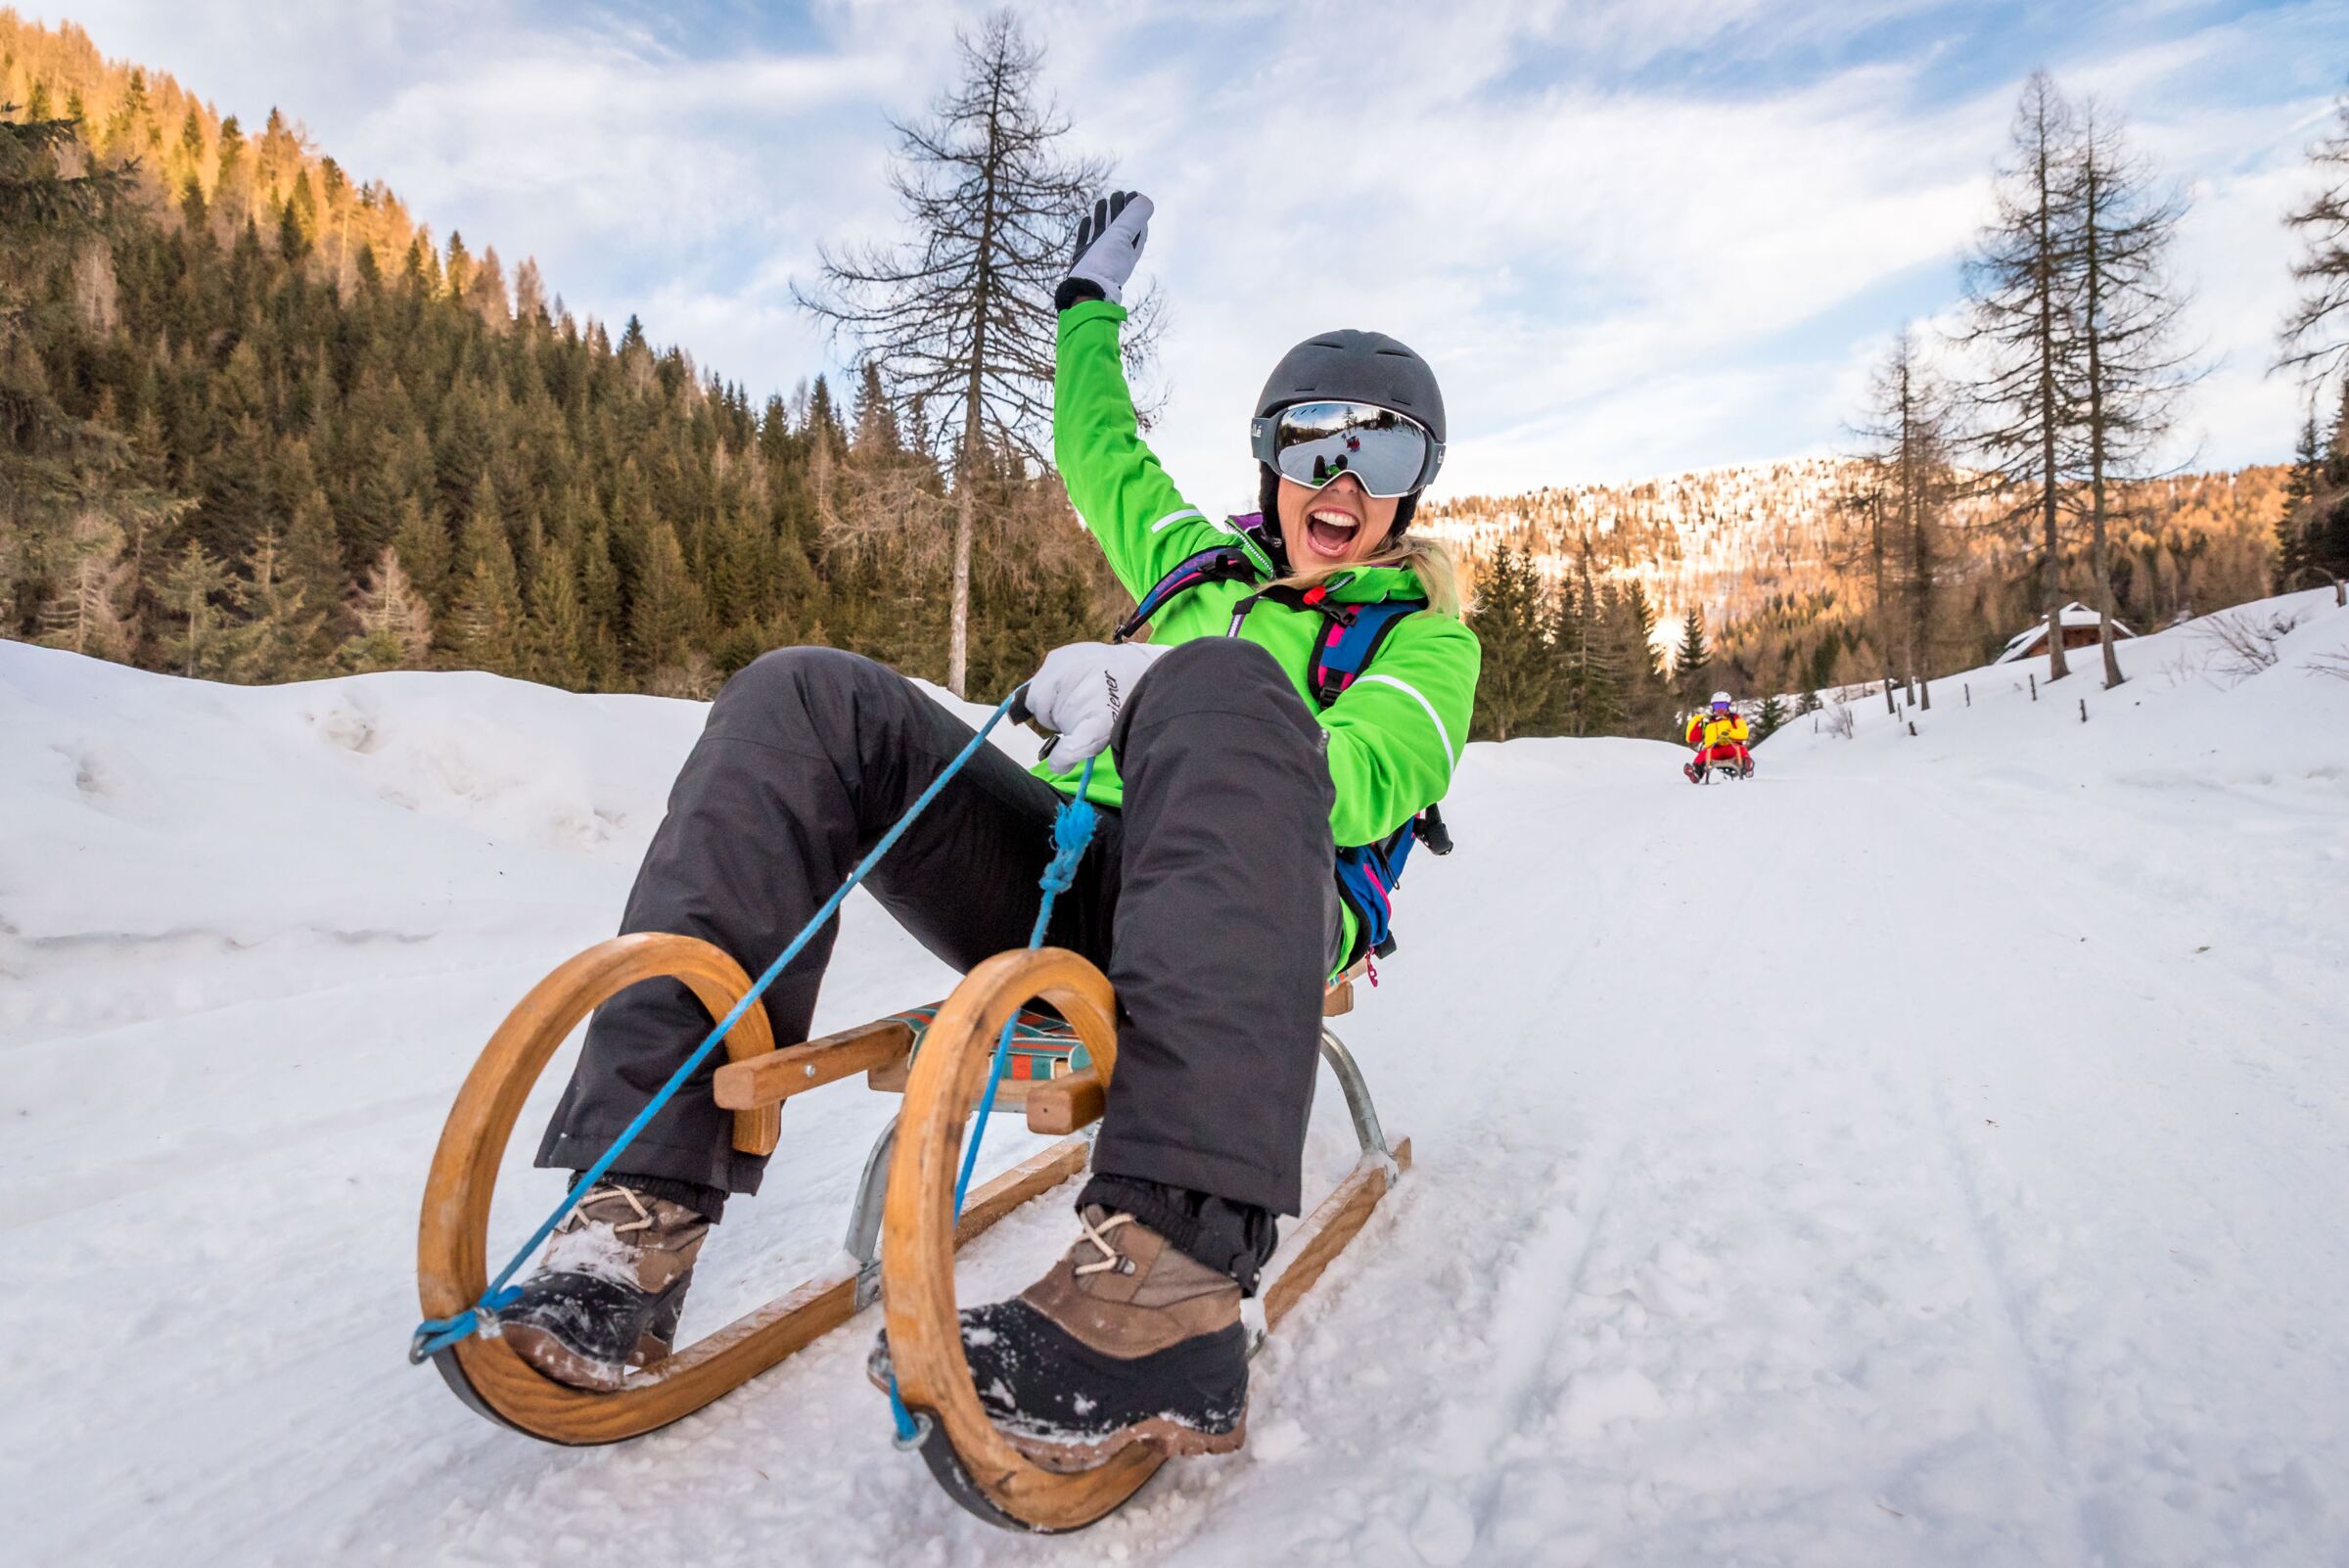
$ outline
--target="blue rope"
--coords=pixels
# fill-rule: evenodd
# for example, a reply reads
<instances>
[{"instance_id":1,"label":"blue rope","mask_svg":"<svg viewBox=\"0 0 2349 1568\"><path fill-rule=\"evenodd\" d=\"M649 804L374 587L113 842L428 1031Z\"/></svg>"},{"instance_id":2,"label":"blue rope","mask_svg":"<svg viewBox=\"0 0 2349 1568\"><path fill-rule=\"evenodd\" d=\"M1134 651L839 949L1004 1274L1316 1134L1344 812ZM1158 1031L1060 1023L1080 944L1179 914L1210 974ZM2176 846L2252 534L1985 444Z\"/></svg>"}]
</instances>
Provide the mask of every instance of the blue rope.
<instances>
[{"instance_id":1,"label":"blue rope","mask_svg":"<svg viewBox=\"0 0 2349 1568\"><path fill-rule=\"evenodd\" d=\"M842 884L605 1151L578 1178L551 1213L491 1280L475 1306L449 1318L425 1318L411 1338L410 1360L418 1361L473 1334L520 1294L509 1286L514 1275L706 1060L746 1012L837 912L840 906L979 750L1024 691L1024 687L1004 699L970 740L854 868ZM1085 803L1089 838L1092 807ZM1045 906L1048 912L1052 894L1047 892ZM1074 807L1063 807L1064 820ZM1089 781L1091 765L1088 761L1084 777Z\"/></svg>"},{"instance_id":2,"label":"blue rope","mask_svg":"<svg viewBox=\"0 0 2349 1568\"><path fill-rule=\"evenodd\" d=\"M1087 758L1072 799L1061 807L1054 821L1055 853L1038 879L1042 895L1028 948L1040 947L1057 896L1071 888L1078 867L1097 826L1099 813L1087 796L1096 759ZM959 1222L984 1136L1010 1053L1009 1047L1019 1016L1016 1007L1002 1026L991 1060L989 1078L976 1114L976 1120L959 1171L953 1200L953 1217ZM893 1370L888 1390L899 1445L911 1445L924 1434L901 1399Z\"/></svg>"}]
</instances>

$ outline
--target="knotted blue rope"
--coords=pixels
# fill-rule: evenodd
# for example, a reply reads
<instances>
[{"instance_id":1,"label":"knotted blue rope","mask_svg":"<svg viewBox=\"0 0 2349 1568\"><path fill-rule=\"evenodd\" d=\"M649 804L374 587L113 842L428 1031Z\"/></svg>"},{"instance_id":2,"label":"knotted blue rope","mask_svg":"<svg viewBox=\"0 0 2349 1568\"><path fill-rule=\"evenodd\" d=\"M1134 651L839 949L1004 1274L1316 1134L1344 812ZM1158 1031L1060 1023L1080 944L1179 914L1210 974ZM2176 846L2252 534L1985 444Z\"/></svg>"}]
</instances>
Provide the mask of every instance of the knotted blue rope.
<instances>
[{"instance_id":1,"label":"knotted blue rope","mask_svg":"<svg viewBox=\"0 0 2349 1568\"><path fill-rule=\"evenodd\" d=\"M1074 797L1060 807L1054 822L1055 853L1038 879L1042 895L1028 947L1032 950L1041 945L1056 898L1071 887L1078 867L1098 824L1098 810L1087 798L1096 759L1086 759ZM1009 1049L1019 1016L1016 1007L1001 1028L990 1064L990 1074L976 1113L976 1121L959 1170L953 1200L953 1220L960 1219L986 1129L1010 1053ZM888 1389L898 1444L909 1447L925 1433L903 1403L892 1369Z\"/></svg>"},{"instance_id":2,"label":"knotted blue rope","mask_svg":"<svg viewBox=\"0 0 2349 1568\"><path fill-rule=\"evenodd\" d=\"M410 1360L415 1363L474 1334L521 1294L509 1281L706 1060L743 1016L834 915L845 900L977 753L1026 690L1023 686L1002 701L971 739L857 864L847 879L774 959L597 1160L584 1171L557 1206L506 1263L474 1306L451 1317L424 1319L411 1338ZM1095 809L1081 797L1092 771L1089 761L1080 787L1080 801L1062 808L1063 824L1080 804L1085 812L1084 838L1089 838ZM1066 856L1071 873L1084 844L1081 838L1073 854L1065 850L1053 859L1057 867ZM1047 885L1043 910L1048 913L1055 891ZM1039 915L1036 931L1039 942L1044 918Z\"/></svg>"}]
</instances>

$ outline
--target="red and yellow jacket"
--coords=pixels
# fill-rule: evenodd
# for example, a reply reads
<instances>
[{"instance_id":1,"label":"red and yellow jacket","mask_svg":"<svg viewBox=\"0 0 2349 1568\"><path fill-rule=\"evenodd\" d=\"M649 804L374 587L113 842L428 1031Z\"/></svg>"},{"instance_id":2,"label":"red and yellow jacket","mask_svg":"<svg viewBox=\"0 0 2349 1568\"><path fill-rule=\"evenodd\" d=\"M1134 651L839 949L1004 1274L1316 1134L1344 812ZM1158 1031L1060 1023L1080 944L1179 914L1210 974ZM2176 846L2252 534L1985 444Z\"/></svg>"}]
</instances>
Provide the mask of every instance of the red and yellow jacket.
<instances>
[{"instance_id":1,"label":"red and yellow jacket","mask_svg":"<svg viewBox=\"0 0 2349 1568\"><path fill-rule=\"evenodd\" d=\"M1727 743L1742 745L1749 741L1749 731L1745 718L1733 710L1726 715L1716 715L1709 709L1698 711L1689 717L1684 733L1684 742L1692 747L1701 746L1708 750L1715 746Z\"/></svg>"}]
</instances>

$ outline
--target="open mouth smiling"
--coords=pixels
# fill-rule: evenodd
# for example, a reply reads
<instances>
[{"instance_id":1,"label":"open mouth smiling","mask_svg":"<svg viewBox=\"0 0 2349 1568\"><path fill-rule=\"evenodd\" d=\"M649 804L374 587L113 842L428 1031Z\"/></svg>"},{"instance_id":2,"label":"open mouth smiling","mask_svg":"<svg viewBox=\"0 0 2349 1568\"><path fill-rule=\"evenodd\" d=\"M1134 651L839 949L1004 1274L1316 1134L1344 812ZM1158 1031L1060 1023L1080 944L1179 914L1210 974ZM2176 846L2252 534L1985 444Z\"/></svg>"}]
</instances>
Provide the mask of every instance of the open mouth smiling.
<instances>
[{"instance_id":1,"label":"open mouth smiling","mask_svg":"<svg viewBox=\"0 0 2349 1568\"><path fill-rule=\"evenodd\" d=\"M1340 506L1327 504L1315 504L1307 513L1307 533L1312 546L1316 552L1330 556L1342 556L1350 549L1362 525L1361 519Z\"/></svg>"}]
</instances>

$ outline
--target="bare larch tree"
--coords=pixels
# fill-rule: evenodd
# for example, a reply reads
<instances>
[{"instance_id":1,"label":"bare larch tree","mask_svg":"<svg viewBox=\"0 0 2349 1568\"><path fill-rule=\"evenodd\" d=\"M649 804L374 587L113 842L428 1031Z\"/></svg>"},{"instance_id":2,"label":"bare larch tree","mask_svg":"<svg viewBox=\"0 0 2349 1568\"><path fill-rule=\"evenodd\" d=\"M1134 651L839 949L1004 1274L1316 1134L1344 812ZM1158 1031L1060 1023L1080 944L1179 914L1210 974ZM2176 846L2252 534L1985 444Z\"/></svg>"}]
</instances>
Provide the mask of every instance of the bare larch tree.
<instances>
[{"instance_id":1,"label":"bare larch tree","mask_svg":"<svg viewBox=\"0 0 2349 1568\"><path fill-rule=\"evenodd\" d=\"M2190 378L2188 354L2172 346L2184 298L2169 274L2168 258L2185 207L2182 196L2157 188L2148 166L2128 148L2117 116L2092 100L2082 103L2064 164L2070 190L2066 208L2076 224L2075 243L2066 249L2072 277L2065 292L2074 308L2073 415L2091 530L2091 559L2105 686L2114 688L2124 680L2116 652L2108 542L2115 481L2144 477L2142 466L2168 429L2179 393Z\"/></svg>"},{"instance_id":2,"label":"bare larch tree","mask_svg":"<svg viewBox=\"0 0 2349 1568\"><path fill-rule=\"evenodd\" d=\"M2010 134L2009 159L1998 170L1995 213L1966 261L1966 290L1972 322L1959 341L1978 355L1983 374L1965 389L1975 419L1974 443L2012 498L2009 518L2039 524L2051 681L2068 674L2060 623L2064 443L2070 423L2069 393L2075 350L2065 288L2074 272L2078 227L2064 157L2075 132L2070 108L2046 72L2035 72L2027 81Z\"/></svg>"},{"instance_id":3,"label":"bare larch tree","mask_svg":"<svg viewBox=\"0 0 2349 1568\"><path fill-rule=\"evenodd\" d=\"M1112 175L1106 160L1069 158L1059 150L1070 122L1037 93L1043 51L1029 40L1010 11L990 15L975 37L960 33L961 76L919 123L892 122L899 147L891 179L911 235L900 244L823 253L819 287L794 293L803 305L852 341L912 431L930 433L933 448L954 475L952 591L946 685L959 697L966 685L972 536L990 448L1046 467L1057 317L1052 299L1067 270L1077 216Z\"/></svg>"},{"instance_id":4,"label":"bare larch tree","mask_svg":"<svg viewBox=\"0 0 2349 1568\"><path fill-rule=\"evenodd\" d=\"M1939 594L1948 571L1943 535L1952 488L1950 446L1952 418L1946 391L1926 363L1915 332L1904 325L1871 377L1864 424L1854 430L1864 443L1860 456L1871 478L1866 490L1872 514L1871 554L1874 559L1879 626L1884 627L1888 670L1896 649L1911 685L1921 687L1920 707L1930 709L1931 639ZM1885 581L1886 524L1890 525L1895 583ZM1898 610L1885 597L1897 588Z\"/></svg>"},{"instance_id":5,"label":"bare larch tree","mask_svg":"<svg viewBox=\"0 0 2349 1568\"><path fill-rule=\"evenodd\" d=\"M2279 366L2295 368L2317 385L2349 365L2349 96L2336 104L2336 125L2309 149L2309 161L2325 183L2306 205L2287 213L2284 221L2302 241L2304 251L2291 269L2302 290L2281 331Z\"/></svg>"}]
</instances>

